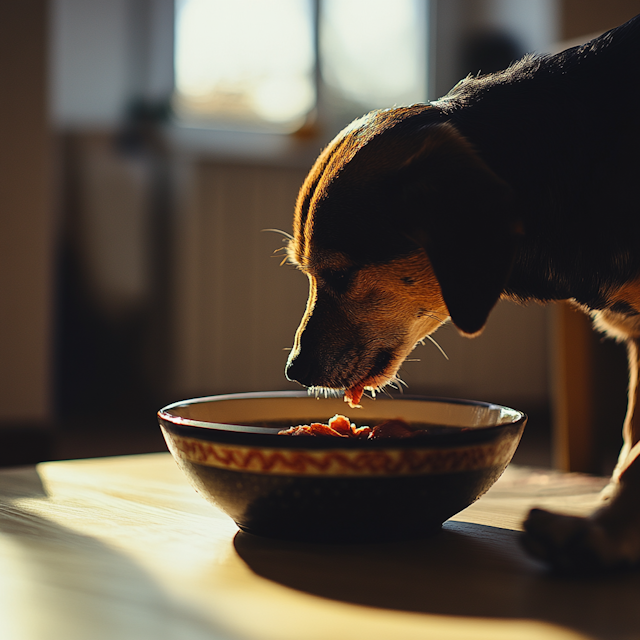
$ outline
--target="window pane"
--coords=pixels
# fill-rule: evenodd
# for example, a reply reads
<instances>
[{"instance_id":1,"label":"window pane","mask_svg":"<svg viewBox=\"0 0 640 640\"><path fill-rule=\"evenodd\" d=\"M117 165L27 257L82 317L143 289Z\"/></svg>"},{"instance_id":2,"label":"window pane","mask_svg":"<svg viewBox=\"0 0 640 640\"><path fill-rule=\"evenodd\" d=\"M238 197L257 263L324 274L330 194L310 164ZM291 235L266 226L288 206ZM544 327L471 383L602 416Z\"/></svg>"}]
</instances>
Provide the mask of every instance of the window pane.
<instances>
[{"instance_id":1,"label":"window pane","mask_svg":"<svg viewBox=\"0 0 640 640\"><path fill-rule=\"evenodd\" d=\"M176 40L175 63L176 85L176 109L183 120L203 124L226 121L237 125L267 123L294 127L302 123L306 115L315 105L313 26L311 0L176 0Z\"/></svg>"},{"instance_id":2,"label":"window pane","mask_svg":"<svg viewBox=\"0 0 640 640\"><path fill-rule=\"evenodd\" d=\"M321 49L321 69L324 82L339 95L365 110L419 102L426 100L427 49L426 44L427 22L426 0L324 0L322 4L320 37Z\"/></svg>"}]
</instances>

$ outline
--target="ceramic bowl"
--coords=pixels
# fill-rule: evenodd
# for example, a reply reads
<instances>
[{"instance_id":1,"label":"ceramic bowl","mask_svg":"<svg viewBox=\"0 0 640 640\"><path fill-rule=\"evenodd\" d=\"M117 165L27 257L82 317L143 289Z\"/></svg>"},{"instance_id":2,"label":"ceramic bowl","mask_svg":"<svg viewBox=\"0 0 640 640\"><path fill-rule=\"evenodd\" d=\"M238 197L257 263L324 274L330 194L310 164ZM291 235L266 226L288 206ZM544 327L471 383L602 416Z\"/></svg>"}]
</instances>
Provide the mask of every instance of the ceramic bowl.
<instances>
[{"instance_id":1,"label":"ceramic bowl","mask_svg":"<svg viewBox=\"0 0 640 640\"><path fill-rule=\"evenodd\" d=\"M349 409L341 399L317 399L302 392L271 392L214 396L174 403L158 411L159 423L171 454L198 492L229 515L244 532L286 539L333 542L404 539L423 537L438 531L443 522L474 502L494 484L509 463L519 443L527 418L521 411L483 402L419 397L363 398L361 409ZM389 419L401 418L425 431L417 437L364 440L324 436L311 437L278 435L277 431L296 425L328 421L336 412L347 416L358 426L373 426Z\"/></svg>"}]
</instances>

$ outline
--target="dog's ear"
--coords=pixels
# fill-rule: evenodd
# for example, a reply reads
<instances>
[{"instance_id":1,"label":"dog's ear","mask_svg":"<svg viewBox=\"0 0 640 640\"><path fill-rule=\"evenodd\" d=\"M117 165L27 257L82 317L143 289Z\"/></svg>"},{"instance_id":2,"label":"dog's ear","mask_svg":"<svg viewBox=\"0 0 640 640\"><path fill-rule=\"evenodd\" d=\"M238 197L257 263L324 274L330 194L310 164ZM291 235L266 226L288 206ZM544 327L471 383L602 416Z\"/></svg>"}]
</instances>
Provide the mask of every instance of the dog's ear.
<instances>
[{"instance_id":1,"label":"dog's ear","mask_svg":"<svg viewBox=\"0 0 640 640\"><path fill-rule=\"evenodd\" d=\"M504 290L515 255L519 225L513 214L513 195L510 187L488 167L468 141L450 124L436 124L424 128L421 132L423 143L419 151L409 158L401 173L401 187L408 217L408 234L426 250L439 284L452 321L463 334L474 335L484 327L489 314Z\"/></svg>"}]
</instances>

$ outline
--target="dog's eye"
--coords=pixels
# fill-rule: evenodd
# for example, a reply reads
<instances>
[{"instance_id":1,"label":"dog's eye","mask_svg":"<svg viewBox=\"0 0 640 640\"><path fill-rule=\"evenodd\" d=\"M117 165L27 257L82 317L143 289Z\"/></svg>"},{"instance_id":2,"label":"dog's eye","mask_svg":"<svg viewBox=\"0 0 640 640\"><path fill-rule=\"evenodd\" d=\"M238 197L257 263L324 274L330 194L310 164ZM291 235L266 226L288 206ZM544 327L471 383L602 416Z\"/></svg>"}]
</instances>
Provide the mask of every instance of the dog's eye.
<instances>
[{"instance_id":1,"label":"dog's eye","mask_svg":"<svg viewBox=\"0 0 640 640\"><path fill-rule=\"evenodd\" d=\"M355 273L355 269L345 269L343 270L323 270L319 275L323 282L330 288L337 293L345 293L348 289L353 279Z\"/></svg>"}]
</instances>

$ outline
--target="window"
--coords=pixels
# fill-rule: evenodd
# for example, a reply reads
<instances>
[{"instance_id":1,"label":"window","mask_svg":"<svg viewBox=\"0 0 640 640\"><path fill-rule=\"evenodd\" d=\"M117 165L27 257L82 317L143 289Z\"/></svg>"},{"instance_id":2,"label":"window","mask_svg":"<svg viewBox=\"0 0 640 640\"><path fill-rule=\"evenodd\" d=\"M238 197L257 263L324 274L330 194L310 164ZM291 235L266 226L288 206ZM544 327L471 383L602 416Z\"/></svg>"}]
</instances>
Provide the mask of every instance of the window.
<instances>
[{"instance_id":1,"label":"window","mask_svg":"<svg viewBox=\"0 0 640 640\"><path fill-rule=\"evenodd\" d=\"M312 7L309 0L179 0L176 4L176 46L175 61L176 83L176 109L183 119L196 123L225 122L233 125L248 124L297 125L313 109L316 99L314 76L314 57Z\"/></svg>"},{"instance_id":2,"label":"window","mask_svg":"<svg viewBox=\"0 0 640 640\"><path fill-rule=\"evenodd\" d=\"M323 0L321 17L320 46L322 76L328 90L342 99L359 107L358 116L364 111L403 104L411 104L426 100L427 66L426 28L427 22L425 2L420 0L394 0L393 4L386 0Z\"/></svg>"},{"instance_id":3,"label":"window","mask_svg":"<svg viewBox=\"0 0 640 640\"><path fill-rule=\"evenodd\" d=\"M308 0L176 0L175 30L175 109L182 123L220 128L294 131L319 113L334 120L348 120L372 109L419 102L426 99L427 71L427 0Z\"/></svg>"}]
</instances>

